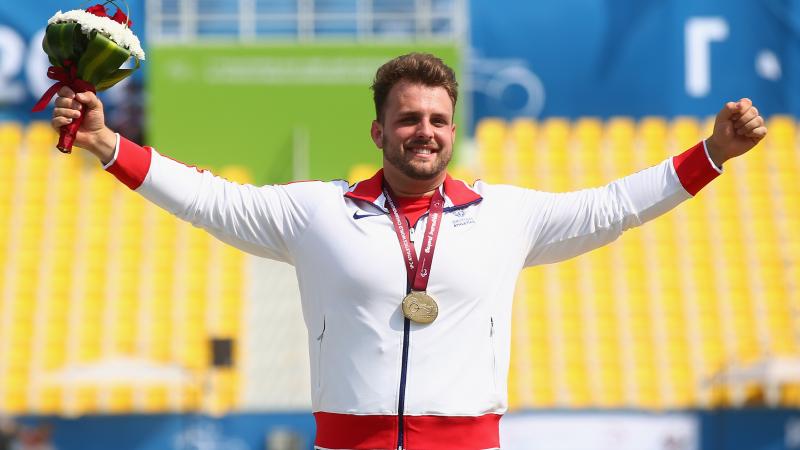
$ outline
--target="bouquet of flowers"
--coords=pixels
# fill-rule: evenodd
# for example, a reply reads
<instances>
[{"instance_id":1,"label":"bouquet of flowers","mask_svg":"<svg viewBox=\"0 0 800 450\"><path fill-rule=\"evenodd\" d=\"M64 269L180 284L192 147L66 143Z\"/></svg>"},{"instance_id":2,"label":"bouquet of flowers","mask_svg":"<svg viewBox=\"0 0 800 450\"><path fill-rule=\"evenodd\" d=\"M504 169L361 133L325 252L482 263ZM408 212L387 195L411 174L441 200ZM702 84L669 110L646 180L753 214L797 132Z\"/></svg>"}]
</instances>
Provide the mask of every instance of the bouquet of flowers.
<instances>
[{"instance_id":1,"label":"bouquet of flowers","mask_svg":"<svg viewBox=\"0 0 800 450\"><path fill-rule=\"evenodd\" d=\"M139 67L139 63L145 56L138 39L129 28L132 23L113 0L92 6L85 10L59 11L49 19L42 45L52 65L48 70L47 76L57 82L49 88L33 108L34 112L44 110L52 98L62 86L67 86L77 93L89 91L98 92L109 88L128 76ZM65 153L70 153L77 131L82 123L83 115L61 128L58 149ZM119 68L130 58L134 58L134 67L130 69ZM109 15L106 6L110 2L117 9L113 15Z\"/></svg>"}]
</instances>

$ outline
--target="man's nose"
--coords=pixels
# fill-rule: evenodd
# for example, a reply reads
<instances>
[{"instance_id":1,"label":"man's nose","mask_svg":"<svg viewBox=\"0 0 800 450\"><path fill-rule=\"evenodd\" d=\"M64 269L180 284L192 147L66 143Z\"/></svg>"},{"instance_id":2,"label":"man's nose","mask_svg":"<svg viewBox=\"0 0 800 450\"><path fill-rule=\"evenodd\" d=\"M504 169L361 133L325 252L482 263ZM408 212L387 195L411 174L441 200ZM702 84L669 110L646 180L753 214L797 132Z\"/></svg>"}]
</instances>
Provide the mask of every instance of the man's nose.
<instances>
[{"instance_id":1,"label":"man's nose","mask_svg":"<svg viewBox=\"0 0 800 450\"><path fill-rule=\"evenodd\" d=\"M418 138L424 138L428 140L432 139L434 134L433 131L433 127L431 123L427 120L423 120L419 122L416 130L416 134Z\"/></svg>"}]
</instances>

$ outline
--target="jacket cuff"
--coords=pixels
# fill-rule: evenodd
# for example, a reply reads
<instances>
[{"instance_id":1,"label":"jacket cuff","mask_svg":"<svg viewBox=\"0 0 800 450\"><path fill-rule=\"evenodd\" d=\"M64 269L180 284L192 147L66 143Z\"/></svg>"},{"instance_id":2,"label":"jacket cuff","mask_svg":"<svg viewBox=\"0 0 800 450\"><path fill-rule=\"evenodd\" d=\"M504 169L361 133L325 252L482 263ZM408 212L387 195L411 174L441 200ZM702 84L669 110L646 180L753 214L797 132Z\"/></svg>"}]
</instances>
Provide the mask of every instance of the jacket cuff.
<instances>
[{"instance_id":1,"label":"jacket cuff","mask_svg":"<svg viewBox=\"0 0 800 450\"><path fill-rule=\"evenodd\" d=\"M150 147L142 147L119 135L117 148L115 150L115 157L104 169L113 175L120 181L128 187L133 190L137 189L144 181L150 167L152 154Z\"/></svg>"},{"instance_id":2,"label":"jacket cuff","mask_svg":"<svg viewBox=\"0 0 800 450\"><path fill-rule=\"evenodd\" d=\"M693 147L678 155L673 157L672 160L676 173L683 187L690 195L694 196L705 186L722 173L713 163L708 156L705 146L705 142L701 141Z\"/></svg>"}]
</instances>

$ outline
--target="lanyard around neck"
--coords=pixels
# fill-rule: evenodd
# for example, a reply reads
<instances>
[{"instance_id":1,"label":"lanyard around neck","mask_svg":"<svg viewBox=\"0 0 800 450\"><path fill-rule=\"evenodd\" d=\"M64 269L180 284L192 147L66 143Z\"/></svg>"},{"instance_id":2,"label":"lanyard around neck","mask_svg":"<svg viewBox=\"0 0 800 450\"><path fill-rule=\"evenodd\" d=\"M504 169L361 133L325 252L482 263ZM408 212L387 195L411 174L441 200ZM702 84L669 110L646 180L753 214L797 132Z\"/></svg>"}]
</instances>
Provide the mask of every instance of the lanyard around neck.
<instances>
[{"instance_id":1,"label":"lanyard around neck","mask_svg":"<svg viewBox=\"0 0 800 450\"><path fill-rule=\"evenodd\" d=\"M419 257L411 243L409 230L388 190L384 187L384 193L389 207L391 219L403 253L407 272L408 284L413 291L425 291L427 286L444 207L444 199L438 188L432 198L424 236Z\"/></svg>"}]
</instances>

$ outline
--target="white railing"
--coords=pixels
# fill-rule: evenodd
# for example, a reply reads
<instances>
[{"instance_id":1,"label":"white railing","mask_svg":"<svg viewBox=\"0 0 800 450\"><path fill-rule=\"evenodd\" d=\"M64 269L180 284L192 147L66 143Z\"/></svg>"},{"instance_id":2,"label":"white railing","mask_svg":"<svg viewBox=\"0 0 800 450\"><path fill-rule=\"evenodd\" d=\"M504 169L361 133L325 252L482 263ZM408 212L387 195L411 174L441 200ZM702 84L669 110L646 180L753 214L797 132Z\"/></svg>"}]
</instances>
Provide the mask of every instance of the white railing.
<instances>
[{"instance_id":1,"label":"white railing","mask_svg":"<svg viewBox=\"0 0 800 450\"><path fill-rule=\"evenodd\" d=\"M298 41L302 42L336 40L375 41L431 41L462 42L466 36L467 0L336 0L292 0L280 3L261 0L147 0L147 37L151 43L231 40L243 42L280 41Z\"/></svg>"}]
</instances>

